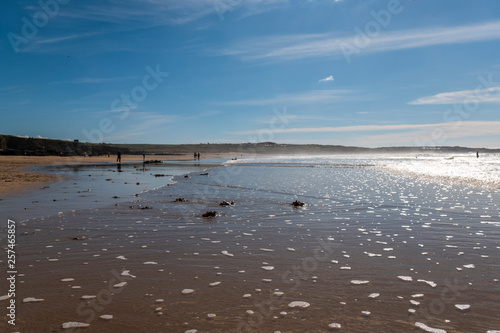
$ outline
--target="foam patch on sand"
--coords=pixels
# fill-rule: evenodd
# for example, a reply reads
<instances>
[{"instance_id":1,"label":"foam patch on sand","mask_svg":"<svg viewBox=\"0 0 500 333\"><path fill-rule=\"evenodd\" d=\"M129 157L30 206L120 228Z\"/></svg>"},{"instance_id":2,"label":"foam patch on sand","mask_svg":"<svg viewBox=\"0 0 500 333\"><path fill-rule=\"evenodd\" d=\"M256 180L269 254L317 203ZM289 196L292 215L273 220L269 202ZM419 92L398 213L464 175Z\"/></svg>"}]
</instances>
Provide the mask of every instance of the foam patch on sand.
<instances>
[{"instance_id":1,"label":"foam patch on sand","mask_svg":"<svg viewBox=\"0 0 500 333\"><path fill-rule=\"evenodd\" d=\"M440 329L430 327L425 324L420 322L416 322L415 325L416 326L427 332L436 333L447 333L447 331Z\"/></svg>"},{"instance_id":2,"label":"foam patch on sand","mask_svg":"<svg viewBox=\"0 0 500 333\"><path fill-rule=\"evenodd\" d=\"M91 325L87 323L77 322L65 322L67 323L63 323L62 326L63 329L78 328L83 328L88 327Z\"/></svg>"},{"instance_id":3,"label":"foam patch on sand","mask_svg":"<svg viewBox=\"0 0 500 333\"><path fill-rule=\"evenodd\" d=\"M288 304L288 307L293 308L306 308L310 306L310 303L303 301L293 301Z\"/></svg>"},{"instance_id":4,"label":"foam patch on sand","mask_svg":"<svg viewBox=\"0 0 500 333\"><path fill-rule=\"evenodd\" d=\"M351 280L351 284L356 285L360 285L367 284L370 282L367 280Z\"/></svg>"},{"instance_id":5,"label":"foam patch on sand","mask_svg":"<svg viewBox=\"0 0 500 333\"><path fill-rule=\"evenodd\" d=\"M39 302L41 302L45 300L43 299L39 299L32 297L28 297L23 299L23 303Z\"/></svg>"}]
</instances>

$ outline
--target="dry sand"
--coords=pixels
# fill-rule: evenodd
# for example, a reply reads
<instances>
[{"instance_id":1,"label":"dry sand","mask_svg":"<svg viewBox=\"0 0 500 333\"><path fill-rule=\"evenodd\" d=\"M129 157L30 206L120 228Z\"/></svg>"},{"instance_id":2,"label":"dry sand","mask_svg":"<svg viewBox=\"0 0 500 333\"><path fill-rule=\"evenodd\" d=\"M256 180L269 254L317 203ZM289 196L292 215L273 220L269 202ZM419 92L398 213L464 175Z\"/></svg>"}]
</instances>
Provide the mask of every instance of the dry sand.
<instances>
[{"instance_id":1,"label":"dry sand","mask_svg":"<svg viewBox=\"0 0 500 333\"><path fill-rule=\"evenodd\" d=\"M26 171L30 166L60 164L71 164L101 162L112 162L116 161L116 155L111 156L86 157L76 156L70 157L48 156L0 156L0 196L10 195L38 187L57 180L56 176L36 172ZM146 156L146 160L192 160L193 154L186 154L184 155L162 155ZM235 156L235 154L201 154L202 159L211 158L223 158ZM122 155L122 161L142 161L142 155Z\"/></svg>"}]
</instances>

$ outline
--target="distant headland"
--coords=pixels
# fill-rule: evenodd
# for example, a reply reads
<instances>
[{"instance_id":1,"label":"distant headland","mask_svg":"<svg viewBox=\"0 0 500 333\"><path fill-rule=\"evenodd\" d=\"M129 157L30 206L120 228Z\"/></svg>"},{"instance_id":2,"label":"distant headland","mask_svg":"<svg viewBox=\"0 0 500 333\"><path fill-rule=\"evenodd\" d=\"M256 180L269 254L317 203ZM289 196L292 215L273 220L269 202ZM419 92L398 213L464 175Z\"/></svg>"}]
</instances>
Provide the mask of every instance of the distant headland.
<instances>
[{"instance_id":1,"label":"distant headland","mask_svg":"<svg viewBox=\"0 0 500 333\"><path fill-rule=\"evenodd\" d=\"M127 144L93 143L81 142L77 140L70 141L40 138L29 138L0 134L0 155L56 156L99 156L111 154L115 155L119 150L122 154L139 155L144 153L150 155L183 155L195 152L215 154L215 153L270 154L274 155L283 154L340 154L363 153L413 153L417 154L428 153L477 153L500 153L500 149L462 147L456 146L399 146L371 148L339 145L303 144L283 144L272 142L246 143L211 143L189 144Z\"/></svg>"}]
</instances>

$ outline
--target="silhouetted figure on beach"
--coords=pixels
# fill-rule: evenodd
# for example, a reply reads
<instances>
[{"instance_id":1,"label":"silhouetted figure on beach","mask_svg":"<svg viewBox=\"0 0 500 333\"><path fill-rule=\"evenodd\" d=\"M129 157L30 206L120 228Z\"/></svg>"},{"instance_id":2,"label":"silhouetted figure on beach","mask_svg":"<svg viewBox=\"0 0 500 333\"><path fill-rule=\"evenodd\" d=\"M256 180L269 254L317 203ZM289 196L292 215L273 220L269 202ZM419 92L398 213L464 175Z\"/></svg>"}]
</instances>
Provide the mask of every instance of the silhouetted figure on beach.
<instances>
[{"instance_id":1,"label":"silhouetted figure on beach","mask_svg":"<svg viewBox=\"0 0 500 333\"><path fill-rule=\"evenodd\" d=\"M121 151L118 151L117 154L117 158L116 162L121 163Z\"/></svg>"},{"instance_id":2,"label":"silhouetted figure on beach","mask_svg":"<svg viewBox=\"0 0 500 333\"><path fill-rule=\"evenodd\" d=\"M197 159L198 153L196 152L194 152L194 159Z\"/></svg>"},{"instance_id":3,"label":"silhouetted figure on beach","mask_svg":"<svg viewBox=\"0 0 500 333\"><path fill-rule=\"evenodd\" d=\"M143 152L142 156L143 154L143 164L146 160L146 159L145 155L146 157L145 152Z\"/></svg>"},{"instance_id":4,"label":"silhouetted figure on beach","mask_svg":"<svg viewBox=\"0 0 500 333\"><path fill-rule=\"evenodd\" d=\"M477 150L476 155L476 157L479 158L479 152Z\"/></svg>"},{"instance_id":5,"label":"silhouetted figure on beach","mask_svg":"<svg viewBox=\"0 0 500 333\"><path fill-rule=\"evenodd\" d=\"M200 154L198 151L197 158L199 160L201 155Z\"/></svg>"}]
</instances>

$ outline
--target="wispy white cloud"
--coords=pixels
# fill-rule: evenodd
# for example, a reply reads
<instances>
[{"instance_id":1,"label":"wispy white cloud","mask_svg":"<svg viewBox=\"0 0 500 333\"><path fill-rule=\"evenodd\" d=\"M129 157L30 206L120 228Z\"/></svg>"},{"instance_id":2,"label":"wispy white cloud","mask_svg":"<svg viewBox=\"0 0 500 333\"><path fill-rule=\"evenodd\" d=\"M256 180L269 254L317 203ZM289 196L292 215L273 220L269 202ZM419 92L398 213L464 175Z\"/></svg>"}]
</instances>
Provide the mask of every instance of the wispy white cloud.
<instances>
[{"instance_id":1,"label":"wispy white cloud","mask_svg":"<svg viewBox=\"0 0 500 333\"><path fill-rule=\"evenodd\" d=\"M429 139L432 130L439 129L456 137L460 137L484 135L500 134L500 121L466 121L459 123L450 122L448 123L422 124L407 124L385 125L363 125L336 127L319 127L297 128L292 128L274 129L272 133L298 133L355 132L400 132L393 135L396 137L401 136L401 132L409 131L424 131ZM241 131L232 134L253 135L261 133L261 129L257 130Z\"/></svg>"},{"instance_id":2,"label":"wispy white cloud","mask_svg":"<svg viewBox=\"0 0 500 333\"><path fill-rule=\"evenodd\" d=\"M432 46L487 41L500 39L500 21L486 23L448 27L433 27L383 32L379 35L366 41L366 47L359 48L355 42L355 33L341 36L337 33L313 34L305 35L301 34L264 37L239 41L225 49L218 51L217 55L229 55L238 56L245 60L294 60L307 58L343 56L346 49L357 49L360 54L375 53Z\"/></svg>"},{"instance_id":3,"label":"wispy white cloud","mask_svg":"<svg viewBox=\"0 0 500 333\"><path fill-rule=\"evenodd\" d=\"M425 145L438 146L453 145L458 144L468 146L491 146L491 138L500 135L500 121L465 121L459 122L428 124L371 125L367 125L336 127L329 127L272 129L277 141L285 143L304 143L337 144L371 147L382 146L421 146ZM234 132L233 135L257 135L269 130L257 130ZM318 133L326 133L322 137L318 137ZM440 134L436 140L436 133Z\"/></svg>"},{"instance_id":4,"label":"wispy white cloud","mask_svg":"<svg viewBox=\"0 0 500 333\"><path fill-rule=\"evenodd\" d=\"M241 1L239 2L243 9L238 18L245 18L251 16L257 15L274 10L278 8L282 5L291 2L288 0L251 0L249 1ZM235 0L214 0L214 2L223 3L227 3L231 4ZM237 5L236 7L231 9L236 9Z\"/></svg>"},{"instance_id":5,"label":"wispy white cloud","mask_svg":"<svg viewBox=\"0 0 500 333\"><path fill-rule=\"evenodd\" d=\"M0 87L0 95L1 93L8 94L18 94L24 92L26 87L25 85L11 85L13 86L8 86Z\"/></svg>"},{"instance_id":6,"label":"wispy white cloud","mask_svg":"<svg viewBox=\"0 0 500 333\"><path fill-rule=\"evenodd\" d=\"M101 112L111 112L111 110L105 111L100 111L104 108L102 107L107 108L113 100L119 96L117 92L110 91L104 90L100 90L99 92L88 95L81 96L76 98L72 98L65 101L60 102L61 105L69 105L74 106L77 108L82 108L82 105L93 105L97 106L98 110Z\"/></svg>"},{"instance_id":7,"label":"wispy white cloud","mask_svg":"<svg viewBox=\"0 0 500 333\"><path fill-rule=\"evenodd\" d=\"M83 84L94 84L112 82L124 81L129 80L136 79L139 77L135 76L122 76L124 77L120 77L98 78L92 78L88 77L82 78L78 78L70 80L58 81L52 82L52 84L64 84L68 83Z\"/></svg>"},{"instance_id":8,"label":"wispy white cloud","mask_svg":"<svg viewBox=\"0 0 500 333\"><path fill-rule=\"evenodd\" d=\"M235 105L260 106L282 104L327 104L352 100L365 100L373 98L367 95L362 95L358 90L314 90L306 92L293 94L284 94L269 98L259 99L253 99L233 101L215 103L218 105Z\"/></svg>"},{"instance_id":9,"label":"wispy white cloud","mask_svg":"<svg viewBox=\"0 0 500 333\"><path fill-rule=\"evenodd\" d=\"M500 87L490 87L492 88L483 89L467 90L451 92L441 93L435 95L423 97L410 102L407 104L414 105L443 104L477 103L500 103Z\"/></svg>"},{"instance_id":10,"label":"wispy white cloud","mask_svg":"<svg viewBox=\"0 0 500 333\"><path fill-rule=\"evenodd\" d=\"M118 41L113 39L105 39L107 34L115 32L109 29L102 29L97 32L68 34L66 31L71 30L71 27L67 26L63 29L59 30L55 29L50 32L48 37L47 34L40 34L30 39L28 43L19 45L19 52L23 53L44 54L60 54L68 56L64 61L72 61L71 56L75 56L82 57L101 53L125 51L130 52L137 52L134 48ZM99 45L97 48L96 44L96 40ZM64 30L63 34L58 32Z\"/></svg>"},{"instance_id":11,"label":"wispy white cloud","mask_svg":"<svg viewBox=\"0 0 500 333\"><path fill-rule=\"evenodd\" d=\"M31 100L29 99L22 99L24 100L19 100L14 102L10 102L9 105L27 105L31 103Z\"/></svg>"},{"instance_id":12,"label":"wispy white cloud","mask_svg":"<svg viewBox=\"0 0 500 333\"><path fill-rule=\"evenodd\" d=\"M106 136L103 140L103 142L115 142L120 141L126 139L132 138L145 135L148 132L130 131L120 131Z\"/></svg>"},{"instance_id":13,"label":"wispy white cloud","mask_svg":"<svg viewBox=\"0 0 500 333\"><path fill-rule=\"evenodd\" d=\"M211 110L209 111L201 112L201 113L188 117L187 118L187 119L192 120L202 118L211 117L216 116L222 114L222 111L216 110Z\"/></svg>"},{"instance_id":14,"label":"wispy white cloud","mask_svg":"<svg viewBox=\"0 0 500 333\"><path fill-rule=\"evenodd\" d=\"M75 51L75 48L68 48L67 44L76 41L81 42L89 39L89 37L94 37L104 33L101 31L99 32L65 34L57 36L51 36L47 37L41 34L38 35L31 39L27 45L20 45L19 51L25 53L53 53L54 49L56 51L67 53L71 53Z\"/></svg>"},{"instance_id":15,"label":"wispy white cloud","mask_svg":"<svg viewBox=\"0 0 500 333\"><path fill-rule=\"evenodd\" d=\"M309 123L313 123L336 122L341 121L347 119L344 117L336 116L329 116L308 114L307 112L296 112L292 113L287 113L286 119L288 123L302 123L300 124ZM257 120L256 119L256 123L264 124L268 125L274 121L277 115L269 115L261 119ZM351 119L354 120L356 119Z\"/></svg>"},{"instance_id":16,"label":"wispy white cloud","mask_svg":"<svg viewBox=\"0 0 500 333\"><path fill-rule=\"evenodd\" d=\"M127 139L133 137L143 136L152 132L163 130L167 124L175 123L177 117L154 112L148 112L130 111L127 116L127 124L125 125L118 123L115 125L120 129L115 132L113 132L104 138L105 142L117 141Z\"/></svg>"},{"instance_id":17,"label":"wispy white cloud","mask_svg":"<svg viewBox=\"0 0 500 333\"><path fill-rule=\"evenodd\" d=\"M135 129L139 131L146 130L150 130L157 127L167 124L175 122L175 116L166 115L150 112L132 112L131 115L137 122L134 126Z\"/></svg>"},{"instance_id":18,"label":"wispy white cloud","mask_svg":"<svg viewBox=\"0 0 500 333\"><path fill-rule=\"evenodd\" d=\"M323 82L334 81L334 79L332 75L331 75L327 77L319 80L319 82Z\"/></svg>"},{"instance_id":19,"label":"wispy white cloud","mask_svg":"<svg viewBox=\"0 0 500 333\"><path fill-rule=\"evenodd\" d=\"M239 16L249 16L272 10L290 0L247 0L243 1L223 0L128 0L125 6L121 0L109 0L104 3L75 2L70 6L64 6L50 22L52 36L42 34L31 39L28 45L20 45L20 52L51 54L51 53L72 52L82 55L92 55L97 53L125 51L130 52L138 52L139 48L131 43L121 43L119 39L105 37L112 34L136 31L140 34L146 29L156 27L194 23L191 28L197 31L201 27L206 28L218 22L222 11L226 15L233 11L238 11ZM81 32L81 27L88 23L91 20L99 26L91 32ZM104 41L97 47L92 47L91 42L101 36ZM37 6L29 6L25 8L35 13L41 9ZM71 43L78 48L68 46L73 40L79 43Z\"/></svg>"},{"instance_id":20,"label":"wispy white cloud","mask_svg":"<svg viewBox=\"0 0 500 333\"><path fill-rule=\"evenodd\" d=\"M46 37L41 34L35 37L25 46L20 45L20 52L24 53L45 54L63 54L69 56L68 61L71 61L71 55L77 55L80 57L109 52L137 52L137 48L135 48L129 43L122 43L118 40L110 39L105 39L106 35L117 32L109 29L103 29L97 33L87 33L56 36ZM103 42L99 44L99 48L95 46L96 40L102 38Z\"/></svg>"},{"instance_id":21,"label":"wispy white cloud","mask_svg":"<svg viewBox=\"0 0 500 333\"><path fill-rule=\"evenodd\" d=\"M93 5L85 3L67 10L60 14L72 19L82 19L110 23L126 23L130 26L139 23L149 26L162 25L173 25L189 23L211 15L218 21L218 16L229 13L238 9L245 13L244 16L255 15L276 8L277 5L289 2L289 0L247 0L243 1L221 0L130 0L125 7L122 1L114 0L110 0L107 5L103 4Z\"/></svg>"},{"instance_id":22,"label":"wispy white cloud","mask_svg":"<svg viewBox=\"0 0 500 333\"><path fill-rule=\"evenodd\" d=\"M79 39L87 37L94 36L98 34L97 32L90 32L92 33L74 34L55 37L43 38L37 38L34 40L34 44L38 44L40 45L57 43L66 41L71 40Z\"/></svg>"},{"instance_id":23,"label":"wispy white cloud","mask_svg":"<svg viewBox=\"0 0 500 333\"><path fill-rule=\"evenodd\" d=\"M351 143L355 145L381 146L396 145L400 146L404 145L413 146L429 145L434 146L457 145L474 146L491 146L491 136L496 136L500 135L500 122L494 121L490 122L482 121L467 121L459 124L455 123L436 124L427 128L411 130L405 132L373 134L356 136ZM436 133L440 134L436 139Z\"/></svg>"}]
</instances>

